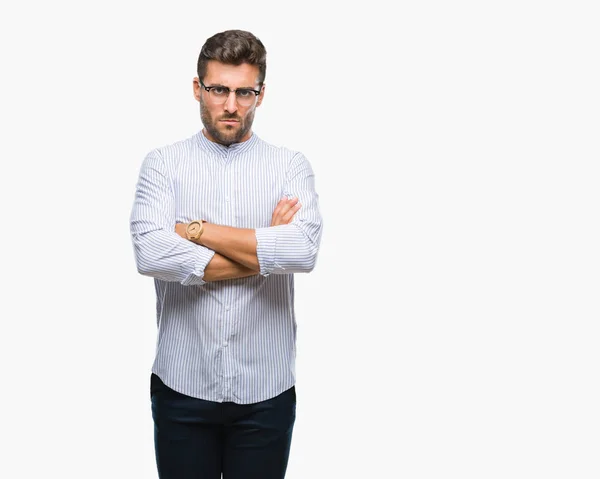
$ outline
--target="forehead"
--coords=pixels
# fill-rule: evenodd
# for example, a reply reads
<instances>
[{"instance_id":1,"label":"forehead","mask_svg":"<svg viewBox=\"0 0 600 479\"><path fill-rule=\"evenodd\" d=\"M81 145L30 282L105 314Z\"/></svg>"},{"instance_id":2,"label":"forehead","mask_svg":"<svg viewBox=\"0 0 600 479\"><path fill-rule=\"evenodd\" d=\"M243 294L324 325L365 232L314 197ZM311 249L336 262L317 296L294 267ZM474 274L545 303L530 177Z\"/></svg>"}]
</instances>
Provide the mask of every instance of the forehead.
<instances>
[{"instance_id":1,"label":"forehead","mask_svg":"<svg viewBox=\"0 0 600 479\"><path fill-rule=\"evenodd\" d=\"M257 66L244 63L240 65L234 65L226 64L212 60L207 63L206 76L205 74L204 83L209 84L217 84L230 87L249 86L254 86L257 82L259 74L259 70Z\"/></svg>"}]
</instances>

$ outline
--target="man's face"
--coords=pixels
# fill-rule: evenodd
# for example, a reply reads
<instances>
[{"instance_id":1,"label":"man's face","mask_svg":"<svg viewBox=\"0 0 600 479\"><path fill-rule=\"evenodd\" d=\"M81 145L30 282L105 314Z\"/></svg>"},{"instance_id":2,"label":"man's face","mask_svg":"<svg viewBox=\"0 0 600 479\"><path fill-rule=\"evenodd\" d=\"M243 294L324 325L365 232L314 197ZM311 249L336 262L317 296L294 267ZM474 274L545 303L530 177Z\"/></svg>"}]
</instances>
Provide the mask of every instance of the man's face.
<instances>
[{"instance_id":1,"label":"man's face","mask_svg":"<svg viewBox=\"0 0 600 479\"><path fill-rule=\"evenodd\" d=\"M227 146L248 140L251 135L251 129L256 107L261 104L264 94L264 88L260 88L257 82L259 71L258 67L249 64L233 65L224 64L216 61L208 61L206 74L203 79L194 78L194 95L200 104L201 119L205 129L206 137L210 140ZM239 88L247 88L261 91L260 95L256 96L252 94L252 101L250 105L240 105L236 98L236 93L231 93L223 103L215 101L214 97L201 86L200 81L201 79L206 87L226 87L233 91Z\"/></svg>"}]
</instances>

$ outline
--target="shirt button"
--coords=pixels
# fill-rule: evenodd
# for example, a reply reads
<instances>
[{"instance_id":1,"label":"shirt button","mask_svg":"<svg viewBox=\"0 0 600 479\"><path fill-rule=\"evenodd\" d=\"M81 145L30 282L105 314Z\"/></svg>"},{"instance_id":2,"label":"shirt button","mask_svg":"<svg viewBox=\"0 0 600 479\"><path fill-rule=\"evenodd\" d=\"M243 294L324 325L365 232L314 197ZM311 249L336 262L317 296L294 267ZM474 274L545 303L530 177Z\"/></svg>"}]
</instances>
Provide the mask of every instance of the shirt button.
<instances>
[{"instance_id":1,"label":"shirt button","mask_svg":"<svg viewBox=\"0 0 600 479\"><path fill-rule=\"evenodd\" d=\"M229 311L230 309L230 305L225 305L225 310Z\"/></svg>"},{"instance_id":2,"label":"shirt button","mask_svg":"<svg viewBox=\"0 0 600 479\"><path fill-rule=\"evenodd\" d=\"M227 203L231 200L230 199L229 197L226 197L225 200Z\"/></svg>"},{"instance_id":3,"label":"shirt button","mask_svg":"<svg viewBox=\"0 0 600 479\"><path fill-rule=\"evenodd\" d=\"M228 342L225 342L223 346L223 347L227 347L228 346Z\"/></svg>"}]
</instances>

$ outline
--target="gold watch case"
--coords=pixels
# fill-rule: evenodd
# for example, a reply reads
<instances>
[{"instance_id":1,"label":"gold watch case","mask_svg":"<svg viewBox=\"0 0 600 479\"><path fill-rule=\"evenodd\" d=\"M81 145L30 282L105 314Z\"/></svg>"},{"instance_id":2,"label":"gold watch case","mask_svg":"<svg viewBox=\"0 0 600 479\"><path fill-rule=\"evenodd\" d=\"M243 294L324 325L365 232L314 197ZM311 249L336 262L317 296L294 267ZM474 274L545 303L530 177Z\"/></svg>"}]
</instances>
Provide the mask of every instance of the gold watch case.
<instances>
[{"instance_id":1,"label":"gold watch case","mask_svg":"<svg viewBox=\"0 0 600 479\"><path fill-rule=\"evenodd\" d=\"M186 236L188 240L198 240L203 232L203 226L204 220L196 220L189 223L186 228Z\"/></svg>"}]
</instances>

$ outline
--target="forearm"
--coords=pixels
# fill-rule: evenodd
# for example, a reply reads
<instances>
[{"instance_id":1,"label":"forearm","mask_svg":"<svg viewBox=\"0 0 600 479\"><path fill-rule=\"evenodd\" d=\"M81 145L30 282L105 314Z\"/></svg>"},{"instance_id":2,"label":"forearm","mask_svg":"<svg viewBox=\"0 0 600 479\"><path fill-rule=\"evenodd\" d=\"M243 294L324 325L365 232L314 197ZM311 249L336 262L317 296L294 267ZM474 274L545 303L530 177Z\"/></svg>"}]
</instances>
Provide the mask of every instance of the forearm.
<instances>
[{"instance_id":1,"label":"forearm","mask_svg":"<svg viewBox=\"0 0 600 479\"><path fill-rule=\"evenodd\" d=\"M257 272L242 265L216 252L204 271L204 280L209 282L212 281L219 281L229 279L235 279L242 278L258 274Z\"/></svg>"},{"instance_id":2,"label":"forearm","mask_svg":"<svg viewBox=\"0 0 600 479\"><path fill-rule=\"evenodd\" d=\"M278 202L271 219L271 226L254 229L250 228L240 228L214 224L199 220L188 224L177 223L175 229L177 234L209 249L254 272L267 276L272 273L281 274L289 274L299 272L310 272L314 267L319 247L321 231L321 221L316 202L316 194L308 194L306 197L310 206L309 211L293 224L290 223L302 206L297 197L287 195Z\"/></svg>"},{"instance_id":3,"label":"forearm","mask_svg":"<svg viewBox=\"0 0 600 479\"><path fill-rule=\"evenodd\" d=\"M260 268L257 256L257 243L254 229L242 228L237 228L228 226L209 223L204 223L201 237L194 242L212 250L249 269L257 274Z\"/></svg>"},{"instance_id":4,"label":"forearm","mask_svg":"<svg viewBox=\"0 0 600 479\"><path fill-rule=\"evenodd\" d=\"M203 277L206 265L210 262L214 252L209 249L196 246L179 238L171 232L160 230L141 233L133 233L132 237L138 273L168 282L178 282L187 286L200 285L207 281Z\"/></svg>"}]
</instances>

